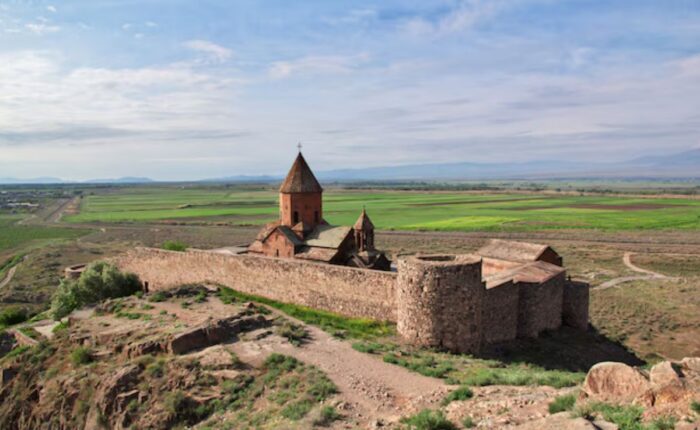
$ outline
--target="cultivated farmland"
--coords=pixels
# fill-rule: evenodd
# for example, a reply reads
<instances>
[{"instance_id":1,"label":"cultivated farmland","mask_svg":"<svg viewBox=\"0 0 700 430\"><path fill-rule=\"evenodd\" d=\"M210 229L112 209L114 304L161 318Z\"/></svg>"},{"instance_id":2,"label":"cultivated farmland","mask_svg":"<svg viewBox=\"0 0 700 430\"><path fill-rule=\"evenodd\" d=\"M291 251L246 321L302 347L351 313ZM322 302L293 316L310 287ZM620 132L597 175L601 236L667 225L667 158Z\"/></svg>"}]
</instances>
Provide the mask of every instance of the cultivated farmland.
<instances>
[{"instance_id":1,"label":"cultivated farmland","mask_svg":"<svg viewBox=\"0 0 700 430\"><path fill-rule=\"evenodd\" d=\"M700 200L689 198L676 198L617 196L587 196L556 194L477 193L459 192L420 192L388 190L365 192L330 189L324 194L325 218L332 224L344 225L353 223L364 205L378 229L388 230L483 231L525 231L575 229L596 229L610 231L641 230L692 230L700 228ZM163 187L144 187L88 196L83 199L80 213L66 218L71 223L99 222L139 222L218 223L230 225L258 225L276 219L278 209L275 190L230 189L222 187L199 187L187 188Z\"/></svg>"}]
</instances>

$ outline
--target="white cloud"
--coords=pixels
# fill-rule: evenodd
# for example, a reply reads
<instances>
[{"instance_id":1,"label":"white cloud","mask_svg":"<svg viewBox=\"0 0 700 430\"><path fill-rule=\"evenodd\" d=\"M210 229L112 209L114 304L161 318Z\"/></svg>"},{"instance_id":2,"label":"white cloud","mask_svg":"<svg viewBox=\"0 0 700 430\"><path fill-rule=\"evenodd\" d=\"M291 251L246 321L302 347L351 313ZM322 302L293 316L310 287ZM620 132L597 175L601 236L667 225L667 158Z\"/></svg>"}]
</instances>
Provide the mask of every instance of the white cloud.
<instances>
[{"instance_id":1,"label":"white cloud","mask_svg":"<svg viewBox=\"0 0 700 430\"><path fill-rule=\"evenodd\" d=\"M461 0L456 7L451 10L446 14L434 20L430 20L422 17L415 17L403 22L401 26L407 33L418 36L423 36L427 35L438 36L469 30L478 23L495 15L506 7L515 3L515 0Z\"/></svg>"},{"instance_id":2,"label":"white cloud","mask_svg":"<svg viewBox=\"0 0 700 430\"><path fill-rule=\"evenodd\" d=\"M58 12L57 11L56 7L52 5L49 5L46 7L47 11L54 13Z\"/></svg>"},{"instance_id":3,"label":"white cloud","mask_svg":"<svg viewBox=\"0 0 700 430\"><path fill-rule=\"evenodd\" d=\"M132 28L132 24L130 23L123 23L121 27L123 31L128 31Z\"/></svg>"},{"instance_id":4,"label":"white cloud","mask_svg":"<svg viewBox=\"0 0 700 430\"><path fill-rule=\"evenodd\" d=\"M289 61L278 61L273 63L268 69L268 76L273 79L280 79L289 77L293 75L299 75L306 74L310 75L323 74L343 74L351 72L369 60L369 56L363 53L358 55L346 56L308 56Z\"/></svg>"},{"instance_id":5,"label":"white cloud","mask_svg":"<svg viewBox=\"0 0 700 430\"><path fill-rule=\"evenodd\" d=\"M189 49L205 54L211 60L215 62L221 63L225 62L232 57L233 52L229 49L209 41L203 40L189 40L182 45Z\"/></svg>"},{"instance_id":6,"label":"white cloud","mask_svg":"<svg viewBox=\"0 0 700 430\"><path fill-rule=\"evenodd\" d=\"M148 27L153 28L158 26L158 24L152 21L146 21L145 23L146 27Z\"/></svg>"},{"instance_id":7,"label":"white cloud","mask_svg":"<svg viewBox=\"0 0 700 430\"><path fill-rule=\"evenodd\" d=\"M34 34L39 35L44 35L44 34L57 32L61 30L61 26L47 24L46 22L39 22L37 23L27 23L24 27L29 31Z\"/></svg>"}]
</instances>

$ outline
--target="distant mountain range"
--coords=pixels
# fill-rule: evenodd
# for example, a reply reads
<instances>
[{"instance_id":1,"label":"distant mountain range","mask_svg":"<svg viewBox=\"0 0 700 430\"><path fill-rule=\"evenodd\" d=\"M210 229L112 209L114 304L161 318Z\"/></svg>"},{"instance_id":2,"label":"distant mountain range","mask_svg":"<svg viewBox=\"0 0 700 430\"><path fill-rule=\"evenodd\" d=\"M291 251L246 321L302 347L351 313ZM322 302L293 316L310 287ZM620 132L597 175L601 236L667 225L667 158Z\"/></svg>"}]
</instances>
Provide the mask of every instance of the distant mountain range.
<instances>
[{"instance_id":1,"label":"distant mountain range","mask_svg":"<svg viewBox=\"0 0 700 430\"><path fill-rule=\"evenodd\" d=\"M374 167L369 168L316 171L317 178L324 182L386 181L459 180L505 180L516 179L531 180L605 178L616 179L665 179L669 178L686 179L700 179L700 148L690 151L662 156L642 157L622 162L609 163L601 162L583 162L567 160L544 160L521 163L472 163L468 162ZM240 175L194 181L209 183L266 183L280 181L283 176L269 175L252 176ZM33 179L0 178L0 184L40 184L77 183L51 177L31 178ZM149 178L141 177L125 177L116 179L96 179L78 182L88 184L135 184L157 182Z\"/></svg>"},{"instance_id":2,"label":"distant mountain range","mask_svg":"<svg viewBox=\"0 0 700 430\"><path fill-rule=\"evenodd\" d=\"M80 184L135 184L155 182L153 179L142 177L125 177L113 179L93 179L85 181L67 181L60 178L52 177L43 177L20 179L22 178L9 178L0 178L0 184L69 184L73 183Z\"/></svg>"}]
</instances>

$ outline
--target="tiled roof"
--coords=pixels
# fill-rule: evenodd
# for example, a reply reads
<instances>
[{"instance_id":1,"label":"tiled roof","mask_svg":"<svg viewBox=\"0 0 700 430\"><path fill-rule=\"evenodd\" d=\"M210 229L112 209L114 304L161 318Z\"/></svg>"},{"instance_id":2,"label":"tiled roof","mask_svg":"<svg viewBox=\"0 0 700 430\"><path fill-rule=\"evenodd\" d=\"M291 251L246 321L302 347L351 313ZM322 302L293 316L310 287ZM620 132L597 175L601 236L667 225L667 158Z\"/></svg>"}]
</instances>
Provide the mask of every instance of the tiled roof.
<instances>
[{"instance_id":1,"label":"tiled roof","mask_svg":"<svg viewBox=\"0 0 700 430\"><path fill-rule=\"evenodd\" d=\"M305 242L306 245L314 247L333 248L338 248L351 230L351 227L347 226L340 226L320 225L307 235Z\"/></svg>"},{"instance_id":2,"label":"tiled roof","mask_svg":"<svg viewBox=\"0 0 700 430\"><path fill-rule=\"evenodd\" d=\"M513 268L505 270L484 278L487 288L494 288L504 284L511 280L516 283L520 283L539 284L547 281L555 276L565 272L565 268L541 261L536 261Z\"/></svg>"},{"instance_id":3,"label":"tiled roof","mask_svg":"<svg viewBox=\"0 0 700 430\"><path fill-rule=\"evenodd\" d=\"M362 212L360 216L354 225L354 229L358 230L373 229L374 229L374 226L367 214L365 209L363 208Z\"/></svg>"},{"instance_id":4,"label":"tiled roof","mask_svg":"<svg viewBox=\"0 0 700 430\"><path fill-rule=\"evenodd\" d=\"M304 247L301 251L295 254L295 258L318 261L329 262L337 255L338 249L315 247Z\"/></svg>"},{"instance_id":5,"label":"tiled roof","mask_svg":"<svg viewBox=\"0 0 700 430\"><path fill-rule=\"evenodd\" d=\"M277 229L283 234L285 235L290 242L296 246L300 246L304 244L304 242L296 235L292 229L286 226L279 226Z\"/></svg>"},{"instance_id":6,"label":"tiled roof","mask_svg":"<svg viewBox=\"0 0 700 430\"><path fill-rule=\"evenodd\" d=\"M280 193L310 193L323 192L322 188L311 170L303 156L300 152L280 188Z\"/></svg>"},{"instance_id":7,"label":"tiled roof","mask_svg":"<svg viewBox=\"0 0 700 430\"><path fill-rule=\"evenodd\" d=\"M497 239L493 239L489 243L478 250L477 254L487 257L512 261L523 262L527 262L536 261L548 247L547 245L536 244L523 242L510 241Z\"/></svg>"}]
</instances>

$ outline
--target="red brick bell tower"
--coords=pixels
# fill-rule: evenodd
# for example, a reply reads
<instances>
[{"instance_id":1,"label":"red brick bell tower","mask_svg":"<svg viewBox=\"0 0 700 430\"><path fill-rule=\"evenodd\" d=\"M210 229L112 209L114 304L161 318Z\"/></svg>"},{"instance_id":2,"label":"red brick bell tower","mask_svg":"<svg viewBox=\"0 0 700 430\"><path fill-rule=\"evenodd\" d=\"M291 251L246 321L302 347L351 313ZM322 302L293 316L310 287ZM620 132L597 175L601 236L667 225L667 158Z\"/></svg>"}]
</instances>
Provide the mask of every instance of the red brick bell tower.
<instances>
[{"instance_id":1,"label":"red brick bell tower","mask_svg":"<svg viewBox=\"0 0 700 430\"><path fill-rule=\"evenodd\" d=\"M280 188L280 219L281 225L288 226L298 233L311 231L317 226L324 223L322 209L322 194L323 190L300 151L289 172Z\"/></svg>"}]
</instances>

